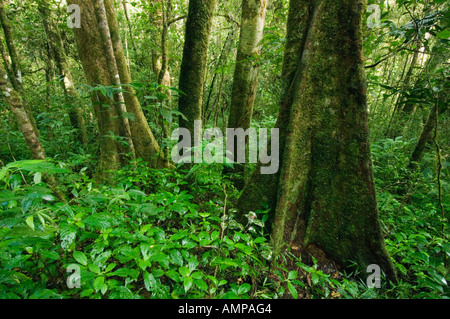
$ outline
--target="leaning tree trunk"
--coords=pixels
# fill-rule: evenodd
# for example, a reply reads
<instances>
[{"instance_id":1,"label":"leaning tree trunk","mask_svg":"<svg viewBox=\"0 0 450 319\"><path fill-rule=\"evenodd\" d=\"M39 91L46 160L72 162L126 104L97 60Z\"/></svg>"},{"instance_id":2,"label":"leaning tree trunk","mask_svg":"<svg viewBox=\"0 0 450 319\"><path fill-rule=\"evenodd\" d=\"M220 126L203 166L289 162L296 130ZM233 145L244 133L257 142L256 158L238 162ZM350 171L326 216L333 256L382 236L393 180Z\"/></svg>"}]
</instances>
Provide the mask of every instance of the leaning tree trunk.
<instances>
[{"instance_id":1,"label":"leaning tree trunk","mask_svg":"<svg viewBox=\"0 0 450 319\"><path fill-rule=\"evenodd\" d=\"M111 0L105 0L105 7L108 20L109 28L120 80L124 90L123 96L126 104L127 112L133 114L134 118L130 122L131 134L136 154L136 157L140 157L152 167L157 168L170 167L169 163L165 158L151 130L134 90L130 85L132 81L131 75L127 66L126 58L123 49L118 22L117 15L114 8L114 2Z\"/></svg>"},{"instance_id":2,"label":"leaning tree trunk","mask_svg":"<svg viewBox=\"0 0 450 319\"><path fill-rule=\"evenodd\" d=\"M16 47L14 41L13 30L10 22L7 16L5 8L5 0L0 0L0 21L4 34L6 43L11 61L11 69L10 76L12 72L12 76L11 81L12 86L17 92L18 94L22 94L23 87L22 82L22 72L20 67L19 58ZM24 100L23 102L24 108L27 113L36 134L39 138L40 133L37 126L31 107ZM7 60L4 62L7 63Z\"/></svg>"},{"instance_id":3,"label":"leaning tree trunk","mask_svg":"<svg viewBox=\"0 0 450 319\"><path fill-rule=\"evenodd\" d=\"M394 268L385 248L377 208L376 194L369 145L366 84L362 51L362 38L361 25L364 6L361 0L333 0L318 1L291 0L287 36L288 40L297 39L297 44L291 44L286 47L283 81L289 81L282 86L286 89L278 123L280 130L280 147L283 151L280 175L275 184L278 191L273 219L272 241L276 253L280 253L286 244L325 262L331 260L344 267L349 266L354 262L363 269L371 264L377 264L392 280L396 277ZM244 190L242 201L246 200L248 193Z\"/></svg>"},{"instance_id":4,"label":"leaning tree trunk","mask_svg":"<svg viewBox=\"0 0 450 319\"><path fill-rule=\"evenodd\" d=\"M208 56L209 38L212 25L213 14L215 10L216 0L189 0L189 10L186 25L185 41L179 81L179 88L183 93L179 99L179 110L186 118L186 120L180 117L179 122L179 126L187 129L191 132L191 136L193 136L194 126L194 121L200 121L202 117L202 109L203 91L206 73L206 65Z\"/></svg>"},{"instance_id":5,"label":"leaning tree trunk","mask_svg":"<svg viewBox=\"0 0 450 319\"><path fill-rule=\"evenodd\" d=\"M72 74L70 70L62 38L58 27L52 17L49 0L43 0L40 4L39 9L41 13L43 21L44 29L47 35L49 45L52 51L61 80L60 82L66 98L66 102L69 108L68 113L72 127L77 130L76 139L81 145L88 145L88 137L87 130L83 114L83 110L78 106L80 102L80 97L75 88Z\"/></svg>"},{"instance_id":6,"label":"leaning tree trunk","mask_svg":"<svg viewBox=\"0 0 450 319\"><path fill-rule=\"evenodd\" d=\"M415 171L417 167L423 156L423 154L427 144L431 141L433 135L433 131L436 127L439 115L445 113L448 109L448 101L449 91L447 88L447 92L442 92L440 96L436 100L431 109L429 115L420 135L419 139L412 153L409 161L408 168L411 171Z\"/></svg>"},{"instance_id":7,"label":"leaning tree trunk","mask_svg":"<svg viewBox=\"0 0 450 319\"><path fill-rule=\"evenodd\" d=\"M107 69L108 67L109 80L112 86L120 90L122 90L120 78L111 36L108 20L104 3L104 0L92 0L97 18L102 43L101 44L106 61ZM113 104L115 105L116 111L120 119L120 135L126 138L127 146L127 152L135 159L135 152L131 134L129 119L126 115L126 108L123 93L120 91L113 94Z\"/></svg>"},{"instance_id":8,"label":"leaning tree trunk","mask_svg":"<svg viewBox=\"0 0 450 319\"><path fill-rule=\"evenodd\" d=\"M44 150L27 112L26 111L22 99L13 87L10 86L9 79L3 65L0 62L0 91L5 98L15 118L19 128L23 135L33 158L37 160L43 160L46 158Z\"/></svg>"},{"instance_id":9,"label":"leaning tree trunk","mask_svg":"<svg viewBox=\"0 0 450 319\"><path fill-rule=\"evenodd\" d=\"M77 5L81 8L82 20L81 27L74 29L78 50L81 61L88 84L93 87L98 85L107 86L111 85L109 72L102 46L102 41L96 16L92 1L82 0L69 0L67 4L73 4ZM97 181L105 181L109 179L108 171L113 171L118 169L123 165L127 163L124 153L124 149L121 144L117 139L120 135L120 120L119 115L110 99L97 91L93 94L92 98L99 134L99 159L97 165L95 177Z\"/></svg>"},{"instance_id":10,"label":"leaning tree trunk","mask_svg":"<svg viewBox=\"0 0 450 319\"><path fill-rule=\"evenodd\" d=\"M11 83L14 89L18 92L22 92L22 85L21 78L22 74L21 69L19 64L19 60L16 48L14 44L14 39L11 25L6 13L5 6L5 0L0 0L0 21L4 32L6 43L11 59L11 68L14 75L11 79Z\"/></svg>"},{"instance_id":11,"label":"leaning tree trunk","mask_svg":"<svg viewBox=\"0 0 450 319\"><path fill-rule=\"evenodd\" d=\"M266 14L267 4L267 0L242 0L242 14L240 30L240 38L234 75L230 113L228 121L228 128L241 128L245 130L250 129L257 88L260 53ZM243 178L245 169L245 165L236 165L232 171L235 173L241 173ZM243 179L236 179L235 184L238 189L242 189L244 185ZM237 143L235 143L235 148L232 152L232 160L236 162L237 150ZM248 138L245 145L248 146Z\"/></svg>"},{"instance_id":12,"label":"leaning tree trunk","mask_svg":"<svg viewBox=\"0 0 450 319\"><path fill-rule=\"evenodd\" d=\"M45 160L46 156L45 151L41 143L38 135L28 114L25 109L23 101L21 97L10 84L8 75L3 66L0 62L0 92L5 98L12 112L20 130L24 137L33 159L38 160ZM58 189L56 179L52 176L44 173L44 179L51 187L58 198L65 203L66 200L64 194Z\"/></svg>"}]
</instances>

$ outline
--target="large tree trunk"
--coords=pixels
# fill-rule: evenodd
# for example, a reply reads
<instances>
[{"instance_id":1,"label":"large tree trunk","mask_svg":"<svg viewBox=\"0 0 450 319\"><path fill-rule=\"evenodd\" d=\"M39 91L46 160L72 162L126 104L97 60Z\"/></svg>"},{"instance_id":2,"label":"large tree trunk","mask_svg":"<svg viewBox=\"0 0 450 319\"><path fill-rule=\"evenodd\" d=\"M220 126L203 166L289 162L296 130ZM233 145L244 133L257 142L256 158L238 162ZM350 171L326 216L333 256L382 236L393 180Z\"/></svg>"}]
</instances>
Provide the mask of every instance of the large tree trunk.
<instances>
[{"instance_id":1,"label":"large tree trunk","mask_svg":"<svg viewBox=\"0 0 450 319\"><path fill-rule=\"evenodd\" d=\"M52 55L55 60L58 71L61 78L60 82L66 98L66 102L69 108L68 112L70 121L73 128L77 129L76 139L81 145L88 145L88 137L87 130L83 114L83 110L78 106L80 102L80 98L75 88L72 74L68 62L62 38L58 27L53 19L49 1L47 0L43 0L40 4L39 9L41 13L43 21L44 29L47 35L49 45L53 54Z\"/></svg>"},{"instance_id":2,"label":"large tree trunk","mask_svg":"<svg viewBox=\"0 0 450 319\"><path fill-rule=\"evenodd\" d=\"M393 265L386 251L378 217L377 204L369 144L365 73L362 52L362 36L361 29L363 1L356 0L320 1L291 0L283 78L285 91L278 124L280 128L280 148L283 152L279 179L272 183L278 191L275 208L272 212L274 218L272 237L275 252L281 252L285 244L300 248L300 252L308 253L325 262L331 260L344 267L355 262L363 269L371 264L378 264L392 280L396 277ZM245 189L240 202L245 201L249 193Z\"/></svg>"},{"instance_id":3,"label":"large tree trunk","mask_svg":"<svg viewBox=\"0 0 450 319\"><path fill-rule=\"evenodd\" d=\"M111 85L107 62L103 50L101 36L93 4L90 0L69 0L67 4L74 4L80 6L81 10L82 18L81 28L75 28L74 31L79 54L87 81L90 86L95 86L100 85L107 86ZM120 125L121 119L114 106L111 99L96 91L92 98L99 134L99 159L97 165L95 177L98 182L106 181L109 177L107 172L116 170L126 163L126 158L123 153L124 149L116 137L120 137Z\"/></svg>"},{"instance_id":4,"label":"large tree trunk","mask_svg":"<svg viewBox=\"0 0 450 319\"><path fill-rule=\"evenodd\" d=\"M187 119L180 118L179 123L181 128L189 129L193 137L194 125L194 121L201 120L202 116L202 108L203 92L206 73L206 66L208 55L209 39L216 2L216 0L189 0L189 11L186 24L186 28L184 48L179 81L179 88L183 93L179 99L179 110Z\"/></svg>"},{"instance_id":5,"label":"large tree trunk","mask_svg":"<svg viewBox=\"0 0 450 319\"><path fill-rule=\"evenodd\" d=\"M75 4L80 6L82 12L83 22L80 29L74 29L79 53L88 82L92 86L97 85L110 86L116 84L121 84L124 90L123 97L126 107L126 111L133 114L134 119L129 122L132 140L136 156L142 158L153 167L163 167L166 163L163 159L158 145L149 127L133 89L130 85L131 79L119 34L117 19L112 1L108 0L104 2L107 19L108 30L110 41L101 34L93 3L92 1L70 0L68 4ZM123 153L125 148L115 139L111 136L110 132L117 136L124 138L128 137L126 126L124 126L124 110L116 109L110 99L100 94L95 94L93 101L99 129L100 141L100 158L97 171L98 180L101 180L104 172L116 169L128 162ZM104 40L107 46L108 54L105 50ZM110 69L114 61L116 68ZM115 74L113 82L110 74Z\"/></svg>"},{"instance_id":6,"label":"large tree trunk","mask_svg":"<svg viewBox=\"0 0 450 319\"><path fill-rule=\"evenodd\" d=\"M267 4L267 0L242 0L242 11L239 46L238 50L233 83L230 113L228 124L228 128L241 128L245 130L250 129L257 88L260 53L266 14ZM239 173L244 177L245 165L236 165L232 172ZM236 179L235 184L238 189L242 189L244 185L243 179ZM235 143L235 149L231 151L232 160L236 162L237 150L237 143ZM248 138L245 145L248 146Z\"/></svg>"}]
</instances>

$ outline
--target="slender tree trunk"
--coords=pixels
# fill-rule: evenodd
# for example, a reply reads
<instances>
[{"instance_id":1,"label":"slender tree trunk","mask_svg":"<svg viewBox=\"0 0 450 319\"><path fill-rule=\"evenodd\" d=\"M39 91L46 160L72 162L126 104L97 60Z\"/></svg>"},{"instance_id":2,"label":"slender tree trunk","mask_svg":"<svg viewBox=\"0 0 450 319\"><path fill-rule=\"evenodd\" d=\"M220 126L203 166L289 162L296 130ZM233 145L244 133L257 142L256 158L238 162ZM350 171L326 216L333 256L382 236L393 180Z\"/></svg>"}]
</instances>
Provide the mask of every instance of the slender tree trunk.
<instances>
[{"instance_id":1,"label":"slender tree trunk","mask_svg":"<svg viewBox=\"0 0 450 319\"><path fill-rule=\"evenodd\" d=\"M11 59L11 67L14 77L10 79L14 89L18 92L22 92L22 81L21 83L22 72L19 64L19 60L16 48L14 44L14 39L13 34L12 27L6 13L5 6L5 0L0 0L0 19L5 37L6 43Z\"/></svg>"},{"instance_id":2,"label":"slender tree trunk","mask_svg":"<svg viewBox=\"0 0 450 319\"><path fill-rule=\"evenodd\" d=\"M448 91L447 94L442 93L433 105L431 109L418 141L410 158L408 169L411 171L417 170L416 169L423 156L424 151L428 143L431 139L433 135L433 130L435 127L438 120L439 115L445 113L448 109Z\"/></svg>"},{"instance_id":3,"label":"slender tree trunk","mask_svg":"<svg viewBox=\"0 0 450 319\"><path fill-rule=\"evenodd\" d=\"M180 117L179 121L180 127L189 129L193 137L194 125L194 121L202 119L202 106L203 94L206 72L206 65L208 56L209 38L212 25L212 20L215 10L216 0L189 0L189 11L186 24L186 31L183 55L180 74L179 84L179 88L183 93L179 99L179 111L188 119L186 120Z\"/></svg>"},{"instance_id":4,"label":"slender tree trunk","mask_svg":"<svg viewBox=\"0 0 450 319\"><path fill-rule=\"evenodd\" d=\"M33 159L42 160L46 159L45 153L37 134L27 113L24 106L22 99L15 89L10 86L9 79L5 70L2 64L0 64L0 90L2 94L5 98L16 120L20 130L24 137L33 158Z\"/></svg>"},{"instance_id":5,"label":"slender tree trunk","mask_svg":"<svg viewBox=\"0 0 450 319\"><path fill-rule=\"evenodd\" d=\"M86 125L83 114L83 110L78 106L80 102L80 98L75 88L72 74L68 62L66 53L64 48L64 44L58 28L52 17L52 13L50 9L50 3L46 0L40 3L39 9L43 20L44 29L47 35L49 45L53 54L52 55L55 60L57 69L62 81L60 82L66 98L66 102L69 108L68 112L70 121L73 128L77 129L76 140L83 145L88 145L88 135Z\"/></svg>"},{"instance_id":6,"label":"slender tree trunk","mask_svg":"<svg viewBox=\"0 0 450 319\"><path fill-rule=\"evenodd\" d=\"M239 45L233 83L232 100L228 125L229 128L242 128L245 130L250 128L258 78L259 63L259 59L265 19L266 14L267 0L243 0L242 5L242 15Z\"/></svg>"},{"instance_id":7,"label":"slender tree trunk","mask_svg":"<svg viewBox=\"0 0 450 319\"><path fill-rule=\"evenodd\" d=\"M267 7L267 0L242 0L242 14L240 30L240 37L233 83L230 113L228 121L228 128L241 128L245 130L249 129L251 125L254 104L256 95L259 69L259 60ZM244 177L245 165L236 165L232 171L235 173L239 173ZM242 189L244 185L244 178L237 178L234 184L238 189ZM236 161L237 151L237 143L235 143L235 148L231 154L233 161ZM245 146L247 147L248 143L248 139L246 139Z\"/></svg>"},{"instance_id":8,"label":"slender tree trunk","mask_svg":"<svg viewBox=\"0 0 450 319\"><path fill-rule=\"evenodd\" d=\"M110 84L120 90L122 89L121 82L112 41L105 7L104 0L92 0L97 18L103 51L105 57L109 75ZM124 99L122 92L116 92L112 101L119 116L120 120L120 132L121 136L126 137L127 145L127 150L135 159L135 154L133 142L131 135L130 123L128 117L124 114L127 112ZM127 68L126 72L128 72Z\"/></svg>"},{"instance_id":9,"label":"slender tree trunk","mask_svg":"<svg viewBox=\"0 0 450 319\"><path fill-rule=\"evenodd\" d=\"M220 86L222 84L224 77L223 71L218 71L226 65L228 61L228 57L231 51L235 33L234 25L229 32L225 41L222 51L215 68L213 77L208 91L206 103L205 101L204 106L203 113L206 124L209 120L212 113L213 113L219 99L221 92L220 87L217 94L213 104L210 103L212 98L217 78L220 72L221 77L221 81Z\"/></svg>"},{"instance_id":10,"label":"slender tree trunk","mask_svg":"<svg viewBox=\"0 0 450 319\"><path fill-rule=\"evenodd\" d=\"M14 43L14 39L12 27L6 13L4 0L0 0L0 21L4 34L6 43L11 60L11 72L13 76L11 78L11 84L18 94L22 94L23 89L22 80L22 71L20 67L19 59L16 47ZM26 101L23 101L24 108L27 113L30 120L38 137L40 134L31 108ZM8 63L6 58L5 63Z\"/></svg>"},{"instance_id":11,"label":"slender tree trunk","mask_svg":"<svg viewBox=\"0 0 450 319\"><path fill-rule=\"evenodd\" d=\"M273 216L272 240L276 253L282 251L285 244L313 256L321 263L334 262L344 267L349 266L354 262L363 269L371 264L377 264L392 279L396 278L394 267L385 249L377 208L376 193L370 156L365 73L362 52L362 14L364 10L363 0L333 0L317 1L291 0L284 66L283 85L285 91L278 121L280 129L281 169L279 179L269 186L278 189ZM249 193L245 189L240 201L255 200L247 197ZM297 44L289 43L296 38ZM252 210L258 209L259 205L255 205Z\"/></svg>"},{"instance_id":12,"label":"slender tree trunk","mask_svg":"<svg viewBox=\"0 0 450 319\"><path fill-rule=\"evenodd\" d=\"M121 84L123 85L124 92L123 96L126 104L127 112L133 114L134 119L131 119L130 124L131 134L136 154L136 157L140 157L152 167L156 168L169 167L169 163L165 158L150 128L143 112L139 101L134 90L130 85L132 82L131 75L128 70L121 40L120 35L117 17L112 0L106 0L105 5L114 52Z\"/></svg>"}]
</instances>

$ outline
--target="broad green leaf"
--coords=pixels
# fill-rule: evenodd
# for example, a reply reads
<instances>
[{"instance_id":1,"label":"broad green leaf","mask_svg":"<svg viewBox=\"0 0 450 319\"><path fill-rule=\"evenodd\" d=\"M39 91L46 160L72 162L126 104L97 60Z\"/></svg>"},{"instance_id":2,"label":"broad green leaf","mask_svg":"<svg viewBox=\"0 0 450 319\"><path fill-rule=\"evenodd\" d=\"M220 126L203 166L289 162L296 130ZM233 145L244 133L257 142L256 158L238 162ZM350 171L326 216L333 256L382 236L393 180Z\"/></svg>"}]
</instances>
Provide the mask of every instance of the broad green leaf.
<instances>
[{"instance_id":1,"label":"broad green leaf","mask_svg":"<svg viewBox=\"0 0 450 319\"><path fill-rule=\"evenodd\" d=\"M26 219L27 226L28 225L31 229L35 230L34 219L33 220L34 216L32 215L30 216Z\"/></svg>"},{"instance_id":2,"label":"broad green leaf","mask_svg":"<svg viewBox=\"0 0 450 319\"><path fill-rule=\"evenodd\" d=\"M94 286L95 291L98 291L103 288L104 283L105 279L104 277L97 277L94 282L93 286Z\"/></svg>"},{"instance_id":3,"label":"broad green leaf","mask_svg":"<svg viewBox=\"0 0 450 319\"><path fill-rule=\"evenodd\" d=\"M190 272L189 268L185 267L180 267L179 270L180 274L184 277L185 277L189 276L191 271Z\"/></svg>"},{"instance_id":4,"label":"broad green leaf","mask_svg":"<svg viewBox=\"0 0 450 319\"><path fill-rule=\"evenodd\" d=\"M190 289L192 286L193 282L193 278L191 277L186 277L183 282L185 291L187 293Z\"/></svg>"},{"instance_id":5,"label":"broad green leaf","mask_svg":"<svg viewBox=\"0 0 450 319\"><path fill-rule=\"evenodd\" d=\"M85 266L87 265L87 259L86 255L82 252L78 251L75 251L73 254L74 259L81 264Z\"/></svg>"},{"instance_id":6,"label":"broad green leaf","mask_svg":"<svg viewBox=\"0 0 450 319\"><path fill-rule=\"evenodd\" d=\"M293 270L289 272L288 277L289 280L293 280L297 278L298 274L296 273L298 272Z\"/></svg>"},{"instance_id":7,"label":"broad green leaf","mask_svg":"<svg viewBox=\"0 0 450 319\"><path fill-rule=\"evenodd\" d=\"M246 293L251 290L251 285L247 283L243 283L245 284L240 285L238 291L238 295L242 295Z\"/></svg>"},{"instance_id":8,"label":"broad green leaf","mask_svg":"<svg viewBox=\"0 0 450 319\"><path fill-rule=\"evenodd\" d=\"M287 284L289 292L290 292L294 299L297 299L298 298L298 294L296 289L292 283L291 282L287 282L289 283Z\"/></svg>"},{"instance_id":9,"label":"broad green leaf","mask_svg":"<svg viewBox=\"0 0 450 319\"><path fill-rule=\"evenodd\" d=\"M144 284L147 291L155 291L157 287L157 283L155 277L151 274L146 271L145 270L143 275L144 279Z\"/></svg>"}]
</instances>

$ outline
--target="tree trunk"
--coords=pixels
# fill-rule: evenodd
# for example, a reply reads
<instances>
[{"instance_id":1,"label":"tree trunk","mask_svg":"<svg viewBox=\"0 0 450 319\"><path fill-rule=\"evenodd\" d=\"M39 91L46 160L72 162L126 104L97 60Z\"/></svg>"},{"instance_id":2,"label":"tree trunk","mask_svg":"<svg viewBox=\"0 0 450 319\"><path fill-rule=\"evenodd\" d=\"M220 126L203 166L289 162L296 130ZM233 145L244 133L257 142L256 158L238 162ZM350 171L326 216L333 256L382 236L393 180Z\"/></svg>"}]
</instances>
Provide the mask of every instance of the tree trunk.
<instances>
[{"instance_id":1,"label":"tree trunk","mask_svg":"<svg viewBox=\"0 0 450 319\"><path fill-rule=\"evenodd\" d=\"M122 84L125 91L123 95L128 113L133 114L134 118L130 122L131 134L136 154L136 157L140 157L152 167L157 168L169 167L170 166L160 148L150 128L143 112L139 101L134 90L130 85L132 82L131 75L128 69L120 35L117 17L114 7L114 2L111 0L106 0L105 5L114 52L121 84Z\"/></svg>"},{"instance_id":2,"label":"tree trunk","mask_svg":"<svg viewBox=\"0 0 450 319\"><path fill-rule=\"evenodd\" d=\"M107 62L101 45L102 41L93 3L85 0L69 0L67 4L74 4L80 6L82 14L82 19L81 28L75 28L74 31L80 58L88 84L93 87L98 85L107 86L111 85ZM109 177L108 171L115 171L128 162L123 154L124 150L118 138L125 138L120 136L120 124L121 120L113 104L110 99L97 91L92 97L93 104L99 132L99 159L97 165L95 176L96 180L100 182L107 181Z\"/></svg>"},{"instance_id":3,"label":"tree trunk","mask_svg":"<svg viewBox=\"0 0 450 319\"><path fill-rule=\"evenodd\" d=\"M191 133L193 137L194 125L194 121L202 119L202 108L203 92L206 73L206 65L208 57L209 38L212 25L212 20L215 10L216 0L189 0L189 11L186 24L186 28L184 48L179 81L179 88L183 93L179 99L179 111L188 119L186 120L180 117L179 122L179 127L188 129Z\"/></svg>"},{"instance_id":4,"label":"tree trunk","mask_svg":"<svg viewBox=\"0 0 450 319\"><path fill-rule=\"evenodd\" d=\"M9 53L11 60L11 73L13 73L11 80L12 87L16 90L18 94L22 94L23 87L22 82L22 72L20 66L19 59L16 47L14 43L14 39L12 27L6 13L4 0L0 0L0 22L2 26L4 33L6 43ZM35 121L31 107L24 100L23 102L24 110L26 111L36 134L37 134L38 138L40 134ZM6 59L5 63L8 63Z\"/></svg>"},{"instance_id":5,"label":"tree trunk","mask_svg":"<svg viewBox=\"0 0 450 319\"><path fill-rule=\"evenodd\" d=\"M88 137L87 130L83 114L83 110L77 105L80 103L80 98L75 88L64 47L64 44L58 28L51 15L50 4L48 0L44 0L39 3L39 9L41 13L43 21L44 29L47 35L49 45L53 54L59 74L61 78L60 82L66 98L66 102L69 108L68 112L70 121L73 128L77 129L76 139L81 145L88 145Z\"/></svg>"},{"instance_id":6,"label":"tree trunk","mask_svg":"<svg viewBox=\"0 0 450 319\"><path fill-rule=\"evenodd\" d=\"M92 0L93 2L99 28L100 35L102 42L101 44L106 61L106 63L108 70L110 84L121 91L121 82L112 41L105 7L104 0ZM113 100L112 102L120 119L120 135L126 138L127 146L126 145L127 151L132 156L130 157L135 158L135 154L134 147L131 135L130 123L128 117L124 114L127 112L124 99L122 92L115 92L113 96ZM129 72L127 68L125 72Z\"/></svg>"},{"instance_id":7,"label":"tree trunk","mask_svg":"<svg viewBox=\"0 0 450 319\"><path fill-rule=\"evenodd\" d=\"M233 83L230 113L228 121L228 128L241 128L245 130L249 129L251 125L254 104L256 95L259 69L259 60L267 7L267 0L243 0L242 5L242 14L240 30L240 37ZM245 165L236 165L232 171L235 173L240 173L244 178ZM235 185L238 189L242 189L244 185L243 178L235 179ZM235 148L232 152L231 156L233 161L237 161L237 143L235 143ZM248 143L248 139L246 139L245 146L247 147Z\"/></svg>"},{"instance_id":8,"label":"tree trunk","mask_svg":"<svg viewBox=\"0 0 450 319\"><path fill-rule=\"evenodd\" d=\"M43 148L37 134L27 113L24 106L22 99L15 89L11 87L8 81L9 77L8 77L3 65L0 62L0 90L2 94L6 97L6 100L17 122L18 126L24 137L33 158L37 160L44 160L46 156Z\"/></svg>"},{"instance_id":9,"label":"tree trunk","mask_svg":"<svg viewBox=\"0 0 450 319\"><path fill-rule=\"evenodd\" d=\"M433 106L430 112L426 122L424 126L418 141L410 158L408 169L411 171L417 170L416 169L423 156L424 151L427 144L431 139L433 134L433 130L437 123L439 115L445 113L448 108L448 91L447 94L442 93L436 101Z\"/></svg>"},{"instance_id":10,"label":"tree trunk","mask_svg":"<svg viewBox=\"0 0 450 319\"><path fill-rule=\"evenodd\" d=\"M11 83L14 89L18 92L22 92L22 84L21 80L22 72L19 64L19 60L16 48L14 44L14 39L11 25L6 13L5 6L5 0L0 0L0 20L4 32L6 43L11 59L11 68L14 75L11 79Z\"/></svg>"},{"instance_id":11,"label":"tree trunk","mask_svg":"<svg viewBox=\"0 0 450 319\"><path fill-rule=\"evenodd\" d=\"M270 192L278 188L272 231L272 242L276 253L282 252L285 244L298 248L300 252L313 255L321 263L334 262L344 267L349 266L354 262L364 270L371 264L377 264L392 279L396 278L394 268L385 248L378 216L375 188L369 144L365 73L362 52L362 24L363 0L314 1L291 0L283 75L285 93L278 123L280 129L280 149L283 150L280 175ZM242 202L249 194L244 190ZM297 44L289 43L296 38Z\"/></svg>"}]
</instances>

